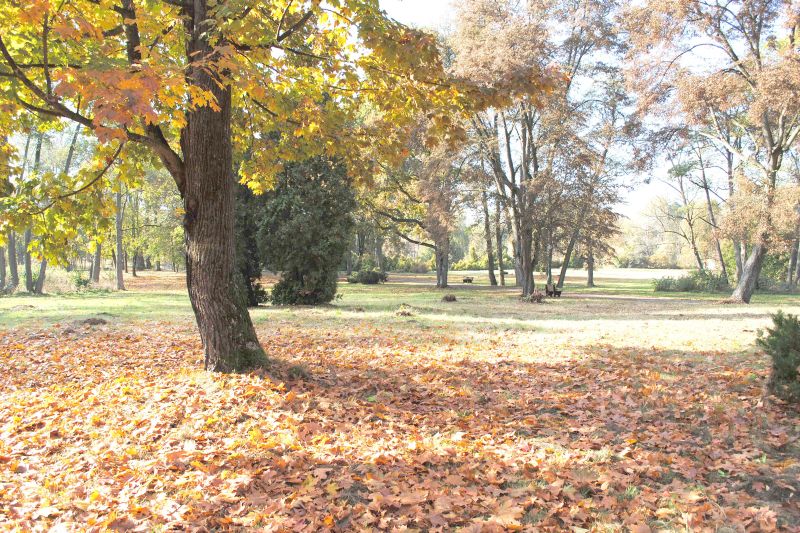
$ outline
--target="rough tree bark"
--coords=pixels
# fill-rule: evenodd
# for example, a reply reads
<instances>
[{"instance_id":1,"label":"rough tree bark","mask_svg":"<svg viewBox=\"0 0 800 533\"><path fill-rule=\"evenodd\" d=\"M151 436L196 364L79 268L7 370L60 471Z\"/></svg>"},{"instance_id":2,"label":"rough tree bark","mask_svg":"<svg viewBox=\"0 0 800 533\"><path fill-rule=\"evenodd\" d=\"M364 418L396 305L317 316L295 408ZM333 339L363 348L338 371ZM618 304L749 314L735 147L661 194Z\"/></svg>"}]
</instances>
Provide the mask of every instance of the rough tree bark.
<instances>
[{"instance_id":1,"label":"rough tree bark","mask_svg":"<svg viewBox=\"0 0 800 533\"><path fill-rule=\"evenodd\" d=\"M245 371L266 364L266 357L258 341L247 307L243 281L235 264L234 217L236 183L232 171L231 106L231 86L220 85L204 67L195 65L213 56L206 24L208 0L194 0L192 14L185 22L187 33L187 56L192 66L187 69L187 77L191 83L214 95L219 111L206 106L194 108L187 113L187 124L181 134L185 173L183 194L185 211L184 226L186 237L186 265L188 290L205 352L205 368L212 371L231 372Z\"/></svg>"},{"instance_id":2,"label":"rough tree bark","mask_svg":"<svg viewBox=\"0 0 800 533\"><path fill-rule=\"evenodd\" d=\"M593 250L591 245L588 250L587 263L587 287L595 287L594 278L594 259Z\"/></svg>"},{"instance_id":3,"label":"rough tree bark","mask_svg":"<svg viewBox=\"0 0 800 533\"><path fill-rule=\"evenodd\" d=\"M752 248L749 256L743 266L742 275L731 297L731 300L745 303L749 303L756 288L761 269L767 250L766 246L762 244L755 244Z\"/></svg>"},{"instance_id":4,"label":"rough tree bark","mask_svg":"<svg viewBox=\"0 0 800 533\"><path fill-rule=\"evenodd\" d=\"M487 248L488 264L488 274L491 287L492 286L497 286L498 283L494 272L495 268L495 261L494 257L492 237L491 233L490 216L488 205L488 197L486 191L482 190L482 205L484 217L484 230Z\"/></svg>"}]
</instances>

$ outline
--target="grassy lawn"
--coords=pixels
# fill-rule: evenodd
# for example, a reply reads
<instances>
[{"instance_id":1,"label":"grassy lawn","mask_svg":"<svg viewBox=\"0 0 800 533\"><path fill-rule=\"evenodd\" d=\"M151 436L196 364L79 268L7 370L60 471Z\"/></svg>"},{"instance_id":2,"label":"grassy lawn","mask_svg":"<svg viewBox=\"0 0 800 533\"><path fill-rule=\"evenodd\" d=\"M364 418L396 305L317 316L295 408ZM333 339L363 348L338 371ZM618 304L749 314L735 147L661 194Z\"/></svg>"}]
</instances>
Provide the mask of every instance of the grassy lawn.
<instances>
[{"instance_id":1,"label":"grassy lawn","mask_svg":"<svg viewBox=\"0 0 800 533\"><path fill-rule=\"evenodd\" d=\"M784 295L757 295L752 305L722 305L723 295L653 294L647 272L600 271L591 290L580 277L569 278L563 298L536 305L519 301L515 288L490 288L482 272L471 286L452 273L453 288L443 291L432 288L433 276L396 274L381 286L341 285L341 297L329 306L292 308L265 306L251 311L261 341L274 363L268 371L245 376L221 376L202 373L202 354L180 275L148 273L130 283L131 291L0 299L0 489L0 529L46 530L52 526L155 530L201 527L213 530L390 530L394 529L500 531L517 529L631 531L734 531L800 527L800 453L797 411L761 397L768 361L755 347L756 330L769 324L769 314L778 309L800 314L800 299ZM104 319L101 325L84 324L90 316ZM442 302L443 293L456 295L457 302Z\"/></svg>"}]
</instances>

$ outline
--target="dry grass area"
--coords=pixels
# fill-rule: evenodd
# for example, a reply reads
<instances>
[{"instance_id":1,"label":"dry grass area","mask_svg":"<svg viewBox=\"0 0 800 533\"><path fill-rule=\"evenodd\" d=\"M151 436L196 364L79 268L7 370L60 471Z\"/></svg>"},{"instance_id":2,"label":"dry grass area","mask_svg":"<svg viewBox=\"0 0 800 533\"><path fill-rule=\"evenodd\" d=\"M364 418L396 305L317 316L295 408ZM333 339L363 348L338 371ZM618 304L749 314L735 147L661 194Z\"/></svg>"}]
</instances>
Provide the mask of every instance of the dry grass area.
<instances>
[{"instance_id":1,"label":"dry grass area","mask_svg":"<svg viewBox=\"0 0 800 533\"><path fill-rule=\"evenodd\" d=\"M252 312L262 343L275 362L269 370L245 376L210 375L199 370L202 355L183 294L156 277L125 295L0 299L0 487L0 529L27 531L106 529L152 531L179 530L346 531L388 530L463 531L800 531L800 412L762 397L768 360L754 348L755 334L778 306L791 313L800 311L794 299L762 297L752 306L722 306L712 300L670 299L570 290L564 298L538 305L519 302L512 289L454 288L457 302L441 302L442 292L414 280L377 287L343 286L341 300L318 308L260 308ZM111 307L106 324L90 325L81 321ZM125 303L139 310L136 316L124 313Z\"/></svg>"}]
</instances>

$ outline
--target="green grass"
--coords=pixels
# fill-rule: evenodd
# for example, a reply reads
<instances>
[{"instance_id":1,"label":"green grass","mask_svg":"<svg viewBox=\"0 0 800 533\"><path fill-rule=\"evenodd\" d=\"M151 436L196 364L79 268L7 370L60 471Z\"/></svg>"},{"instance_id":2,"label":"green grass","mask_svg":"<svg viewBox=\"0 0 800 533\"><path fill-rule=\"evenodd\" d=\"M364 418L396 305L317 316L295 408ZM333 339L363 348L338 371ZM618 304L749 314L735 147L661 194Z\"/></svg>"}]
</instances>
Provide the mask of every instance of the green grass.
<instances>
[{"instance_id":1,"label":"green grass","mask_svg":"<svg viewBox=\"0 0 800 533\"><path fill-rule=\"evenodd\" d=\"M387 284L370 286L341 283L338 298L331 304L315 307L281 307L264 306L250 311L260 332L282 327L303 328L323 327L349 329L356 327L376 328L424 340L434 334L462 338L476 337L486 340L513 330L521 333L520 342L566 344L578 346L657 347L667 351L684 352L688 350L727 350L733 352L752 351L756 330L769 324L769 315L780 308L788 312L800 313L800 299L791 295L758 294L751 305L721 305L724 294L714 295L691 293L653 293L647 272L618 270L596 277L597 287L587 288L580 278L568 278L563 299L549 299L543 304L531 304L520 301L516 287L489 288L485 273L471 273L476 279L472 285L460 283L464 273L451 273L451 288L437 291L432 275L391 274ZM57 323L69 323L96 316L120 323L158 322L192 324L193 316L185 289L180 288L182 281L173 274L152 273L143 275L127 292L92 292L37 296L18 295L0 298L0 328L34 327ZM412 309L412 316L398 316L396 310L404 304ZM450 303L441 301L443 294L454 294L458 301Z\"/></svg>"},{"instance_id":2,"label":"green grass","mask_svg":"<svg viewBox=\"0 0 800 533\"><path fill-rule=\"evenodd\" d=\"M18 295L0 298L0 327L13 327L21 325L43 325L81 320L100 315L109 315L112 319L130 322L145 320L170 321L191 317L192 311L186 291L157 291L95 292L87 292L37 296L25 295Z\"/></svg>"}]
</instances>

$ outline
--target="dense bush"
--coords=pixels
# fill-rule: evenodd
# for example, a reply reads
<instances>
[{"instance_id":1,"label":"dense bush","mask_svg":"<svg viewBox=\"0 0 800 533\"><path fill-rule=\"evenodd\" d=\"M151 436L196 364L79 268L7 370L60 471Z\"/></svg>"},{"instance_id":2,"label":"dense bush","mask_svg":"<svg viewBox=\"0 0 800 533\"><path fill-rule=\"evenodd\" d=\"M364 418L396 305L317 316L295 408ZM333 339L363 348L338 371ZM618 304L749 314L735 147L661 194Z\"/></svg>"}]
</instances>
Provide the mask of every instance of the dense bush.
<instances>
[{"instance_id":1,"label":"dense bush","mask_svg":"<svg viewBox=\"0 0 800 533\"><path fill-rule=\"evenodd\" d=\"M82 291L88 289L90 285L91 281L89 277L84 275L81 271L75 271L70 274L70 279L73 286L76 291ZM34 277L38 279L38 273L34 273Z\"/></svg>"},{"instance_id":2,"label":"dense bush","mask_svg":"<svg viewBox=\"0 0 800 533\"><path fill-rule=\"evenodd\" d=\"M486 270L488 267L488 259L486 256L477 258L468 256L450 266L452 271L465 271Z\"/></svg>"},{"instance_id":3,"label":"dense bush","mask_svg":"<svg viewBox=\"0 0 800 533\"><path fill-rule=\"evenodd\" d=\"M717 274L700 271L694 271L686 275L678 278L666 277L654 280L653 281L654 292L715 292L729 289L729 287L727 279Z\"/></svg>"},{"instance_id":4,"label":"dense bush","mask_svg":"<svg viewBox=\"0 0 800 533\"><path fill-rule=\"evenodd\" d=\"M780 311L773 316L773 328L768 328L766 336L760 331L757 342L772 359L772 364L768 387L770 392L780 398L793 403L800 403L800 322L796 316L789 314L785 315Z\"/></svg>"},{"instance_id":5,"label":"dense bush","mask_svg":"<svg viewBox=\"0 0 800 533\"><path fill-rule=\"evenodd\" d=\"M353 188L342 164L321 157L300 163L287 164L285 170L278 176L274 191L267 195L257 233L262 263L270 270L281 274L281 280L272 288L271 301L277 304L315 304L329 302L335 297L338 269L348 248L354 225L352 213L357 207Z\"/></svg>"},{"instance_id":6,"label":"dense bush","mask_svg":"<svg viewBox=\"0 0 800 533\"><path fill-rule=\"evenodd\" d=\"M313 305L333 300L336 294L337 284L337 271L326 273L326 279L304 279L300 280L290 277L283 277L273 287L269 298L274 305ZM312 276L316 274L308 274Z\"/></svg>"},{"instance_id":7,"label":"dense bush","mask_svg":"<svg viewBox=\"0 0 800 533\"><path fill-rule=\"evenodd\" d=\"M387 258L386 265L387 270L398 272L417 273L427 273L431 271L431 266L429 262L424 261L414 258L403 256L398 256L394 258Z\"/></svg>"},{"instance_id":8,"label":"dense bush","mask_svg":"<svg viewBox=\"0 0 800 533\"><path fill-rule=\"evenodd\" d=\"M388 281L388 273L377 270L363 270L361 271L352 273L347 279L348 283L355 283L372 285Z\"/></svg>"}]
</instances>

